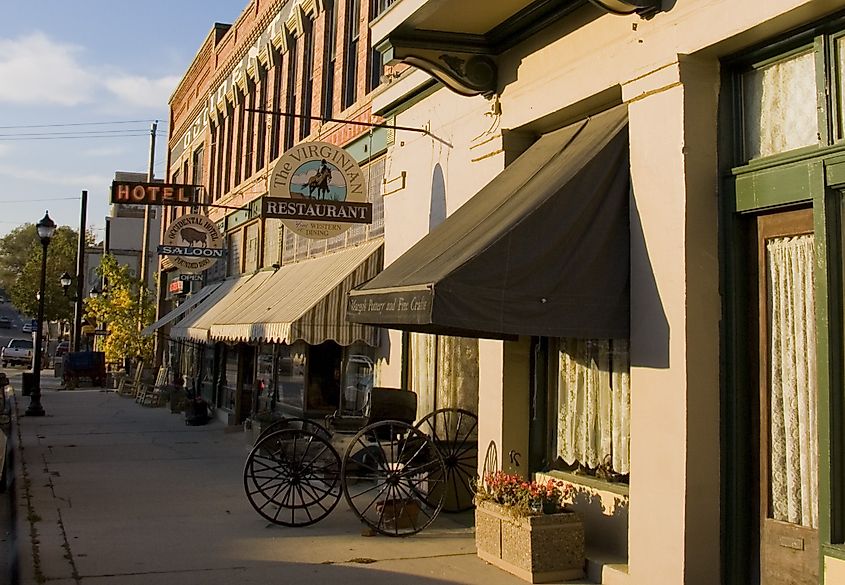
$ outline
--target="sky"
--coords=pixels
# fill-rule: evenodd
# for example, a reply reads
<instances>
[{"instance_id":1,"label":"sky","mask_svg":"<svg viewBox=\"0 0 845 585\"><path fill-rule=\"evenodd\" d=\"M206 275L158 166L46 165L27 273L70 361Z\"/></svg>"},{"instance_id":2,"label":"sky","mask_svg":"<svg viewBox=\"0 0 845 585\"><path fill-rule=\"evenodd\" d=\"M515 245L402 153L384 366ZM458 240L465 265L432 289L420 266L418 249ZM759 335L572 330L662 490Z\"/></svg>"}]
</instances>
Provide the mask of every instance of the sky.
<instances>
[{"instance_id":1,"label":"sky","mask_svg":"<svg viewBox=\"0 0 845 585\"><path fill-rule=\"evenodd\" d=\"M24 223L37 223L48 209L56 224L79 227L81 190L88 190L87 224L101 240L109 205L109 190L115 171L148 172L151 123L158 120L154 166L156 178L164 178L168 129L168 99L215 22L233 23L249 0L4 0L0 0L0 131L0 237Z\"/></svg>"}]
</instances>

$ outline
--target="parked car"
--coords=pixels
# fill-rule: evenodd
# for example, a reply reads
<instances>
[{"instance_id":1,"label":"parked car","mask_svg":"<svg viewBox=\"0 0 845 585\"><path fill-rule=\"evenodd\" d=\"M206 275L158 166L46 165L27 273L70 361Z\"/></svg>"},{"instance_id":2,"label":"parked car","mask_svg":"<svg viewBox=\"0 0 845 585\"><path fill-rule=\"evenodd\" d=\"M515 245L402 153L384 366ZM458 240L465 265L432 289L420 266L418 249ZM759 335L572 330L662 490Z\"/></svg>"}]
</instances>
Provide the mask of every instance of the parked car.
<instances>
[{"instance_id":1,"label":"parked car","mask_svg":"<svg viewBox=\"0 0 845 585\"><path fill-rule=\"evenodd\" d=\"M22 327L22 332L27 333L32 333L33 331L32 323L30 322L26 322Z\"/></svg>"},{"instance_id":2,"label":"parked car","mask_svg":"<svg viewBox=\"0 0 845 585\"><path fill-rule=\"evenodd\" d=\"M8 345L0 350L0 360L2 367L6 367L10 364L19 364L26 365L30 364L32 360L33 344L32 340L26 339L13 339L9 341Z\"/></svg>"},{"instance_id":3,"label":"parked car","mask_svg":"<svg viewBox=\"0 0 845 585\"><path fill-rule=\"evenodd\" d=\"M7 317L0 317L0 328L11 328L12 324L11 320Z\"/></svg>"}]
</instances>

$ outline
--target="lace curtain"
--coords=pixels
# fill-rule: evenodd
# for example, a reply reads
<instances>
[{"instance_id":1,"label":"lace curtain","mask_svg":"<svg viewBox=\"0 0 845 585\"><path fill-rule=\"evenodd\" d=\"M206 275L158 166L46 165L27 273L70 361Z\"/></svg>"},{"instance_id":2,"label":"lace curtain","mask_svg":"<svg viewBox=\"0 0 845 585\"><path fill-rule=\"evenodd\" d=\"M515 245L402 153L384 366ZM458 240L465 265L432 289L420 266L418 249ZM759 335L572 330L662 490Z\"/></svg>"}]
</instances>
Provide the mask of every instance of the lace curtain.
<instances>
[{"instance_id":1,"label":"lace curtain","mask_svg":"<svg viewBox=\"0 0 845 585\"><path fill-rule=\"evenodd\" d=\"M604 464L618 474L628 474L630 470L630 386L628 340L591 340L561 339L560 343L558 393L558 429L557 446L558 454L570 465L577 463L592 469Z\"/></svg>"},{"instance_id":2,"label":"lace curtain","mask_svg":"<svg viewBox=\"0 0 845 585\"><path fill-rule=\"evenodd\" d=\"M743 78L743 118L745 129L745 156L750 159L767 156L818 143L818 118L816 92L815 55L810 51L746 73Z\"/></svg>"},{"instance_id":3,"label":"lace curtain","mask_svg":"<svg viewBox=\"0 0 845 585\"><path fill-rule=\"evenodd\" d=\"M418 394L418 408L417 413L419 418L438 408L462 408L472 412L477 412L479 380L478 363L478 339L412 333L410 339L410 389Z\"/></svg>"},{"instance_id":4,"label":"lace curtain","mask_svg":"<svg viewBox=\"0 0 845 585\"><path fill-rule=\"evenodd\" d=\"M774 239L767 242L767 266L770 342L770 462L772 518L814 528L818 526L817 490L818 481L817 405L813 271L814 260L812 235Z\"/></svg>"}]
</instances>

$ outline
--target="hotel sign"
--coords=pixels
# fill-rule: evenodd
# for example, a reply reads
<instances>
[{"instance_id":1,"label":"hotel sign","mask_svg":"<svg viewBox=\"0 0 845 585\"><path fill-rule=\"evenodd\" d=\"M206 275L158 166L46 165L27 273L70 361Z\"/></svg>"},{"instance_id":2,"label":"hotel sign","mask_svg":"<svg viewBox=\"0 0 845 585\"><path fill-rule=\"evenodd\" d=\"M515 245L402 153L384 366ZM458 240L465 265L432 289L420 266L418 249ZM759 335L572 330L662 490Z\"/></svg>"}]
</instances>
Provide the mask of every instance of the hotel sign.
<instances>
[{"instance_id":1,"label":"hotel sign","mask_svg":"<svg viewBox=\"0 0 845 585\"><path fill-rule=\"evenodd\" d=\"M202 185L131 182L115 181L112 183L111 198L111 203L118 204L153 205L157 206L164 205L195 205L199 199L198 195Z\"/></svg>"},{"instance_id":2,"label":"hotel sign","mask_svg":"<svg viewBox=\"0 0 845 585\"><path fill-rule=\"evenodd\" d=\"M324 142L308 142L296 146L284 153L271 173L268 197L264 201L262 209L265 217L280 218L288 229L304 237L314 239L327 239L341 234L350 228L353 223L372 223L372 204L367 201L366 180L355 159L344 150L332 144Z\"/></svg>"},{"instance_id":3,"label":"hotel sign","mask_svg":"<svg viewBox=\"0 0 845 585\"><path fill-rule=\"evenodd\" d=\"M180 217L167 226L162 240L162 244L157 247L159 255L168 256L173 265L188 273L197 273L208 269L219 259L224 257L223 239L215 222L203 215L195 214L188 214Z\"/></svg>"}]
</instances>

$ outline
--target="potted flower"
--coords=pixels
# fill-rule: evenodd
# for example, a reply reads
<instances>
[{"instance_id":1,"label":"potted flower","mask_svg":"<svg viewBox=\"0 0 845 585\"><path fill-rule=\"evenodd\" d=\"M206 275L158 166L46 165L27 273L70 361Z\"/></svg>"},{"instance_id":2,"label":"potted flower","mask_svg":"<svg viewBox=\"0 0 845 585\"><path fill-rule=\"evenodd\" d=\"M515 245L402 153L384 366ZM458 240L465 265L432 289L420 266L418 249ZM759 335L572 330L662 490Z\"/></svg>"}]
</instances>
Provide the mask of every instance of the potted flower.
<instances>
[{"instance_id":1,"label":"potted flower","mask_svg":"<svg viewBox=\"0 0 845 585\"><path fill-rule=\"evenodd\" d=\"M476 541L478 557L532 583L541 583L581 578L584 574L584 534L582 522L575 513L566 509L563 502L574 494L574 486L553 479L545 482L528 481L517 475L499 471L486 474L476 493Z\"/></svg>"}]
</instances>

